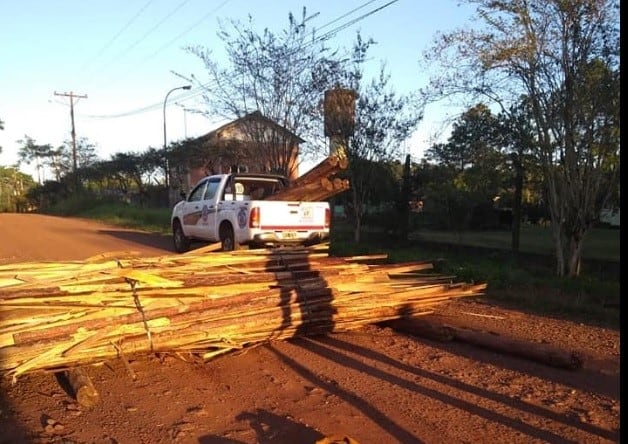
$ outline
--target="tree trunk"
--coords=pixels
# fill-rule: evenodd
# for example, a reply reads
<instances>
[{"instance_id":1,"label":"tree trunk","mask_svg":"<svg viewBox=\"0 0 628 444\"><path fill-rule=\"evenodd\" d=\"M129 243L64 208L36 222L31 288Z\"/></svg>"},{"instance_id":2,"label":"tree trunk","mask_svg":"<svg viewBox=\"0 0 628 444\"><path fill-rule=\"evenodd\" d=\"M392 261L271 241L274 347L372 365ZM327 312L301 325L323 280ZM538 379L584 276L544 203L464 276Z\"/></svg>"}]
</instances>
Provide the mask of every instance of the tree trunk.
<instances>
[{"instance_id":1,"label":"tree trunk","mask_svg":"<svg viewBox=\"0 0 628 444\"><path fill-rule=\"evenodd\" d=\"M399 236L399 240L404 241L408 240L409 228L409 218L410 210L409 203L411 196L411 159L408 153L405 160L401 184L400 191L400 195L397 200L400 219L398 227Z\"/></svg>"},{"instance_id":2,"label":"tree trunk","mask_svg":"<svg viewBox=\"0 0 628 444\"><path fill-rule=\"evenodd\" d=\"M513 257L516 259L518 256L520 244L521 216L523 181L524 172L519 155L518 157L513 159L515 171L515 183L512 213L512 224L511 229L512 237L512 241L511 245Z\"/></svg>"},{"instance_id":3,"label":"tree trunk","mask_svg":"<svg viewBox=\"0 0 628 444\"><path fill-rule=\"evenodd\" d=\"M361 226L362 216L358 214L356 214L354 232L354 241L356 244L360 242L361 238Z\"/></svg>"},{"instance_id":4,"label":"tree trunk","mask_svg":"<svg viewBox=\"0 0 628 444\"><path fill-rule=\"evenodd\" d=\"M580 233L573 236L569 243L568 262L567 275L572 278L579 276L581 267L582 250L583 246L584 236Z\"/></svg>"}]
</instances>

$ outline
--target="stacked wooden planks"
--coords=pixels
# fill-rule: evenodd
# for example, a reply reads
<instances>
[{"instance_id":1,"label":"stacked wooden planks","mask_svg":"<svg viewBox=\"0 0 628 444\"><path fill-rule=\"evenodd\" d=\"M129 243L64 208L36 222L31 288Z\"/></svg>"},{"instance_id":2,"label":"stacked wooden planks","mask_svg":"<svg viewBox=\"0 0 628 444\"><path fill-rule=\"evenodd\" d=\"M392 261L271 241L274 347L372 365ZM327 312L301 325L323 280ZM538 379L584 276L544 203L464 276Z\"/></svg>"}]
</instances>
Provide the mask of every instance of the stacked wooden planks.
<instances>
[{"instance_id":1,"label":"stacked wooden planks","mask_svg":"<svg viewBox=\"0 0 628 444\"><path fill-rule=\"evenodd\" d=\"M302 335L312 335L351 330L372 323L432 312L434 306L452 298L484 294L485 284L455 283L454 277L433 273L431 262L388 264L385 254L360 257L334 257L329 255L326 244L309 248L216 252L221 247L217 243L185 254L142 258L124 252L107 254L81 261L9 264L0 266L0 373L14 378L28 372L46 370L56 371L81 365L102 362L107 359L149 352L198 352L208 359L222 353L259 343Z\"/></svg>"},{"instance_id":2,"label":"stacked wooden planks","mask_svg":"<svg viewBox=\"0 0 628 444\"><path fill-rule=\"evenodd\" d=\"M322 201L349 189L350 185L348 179L342 179L334 176L348 167L348 158L337 155L331 155L312 168L312 169L291 182L289 187L266 198L272 200L295 201Z\"/></svg>"}]
</instances>

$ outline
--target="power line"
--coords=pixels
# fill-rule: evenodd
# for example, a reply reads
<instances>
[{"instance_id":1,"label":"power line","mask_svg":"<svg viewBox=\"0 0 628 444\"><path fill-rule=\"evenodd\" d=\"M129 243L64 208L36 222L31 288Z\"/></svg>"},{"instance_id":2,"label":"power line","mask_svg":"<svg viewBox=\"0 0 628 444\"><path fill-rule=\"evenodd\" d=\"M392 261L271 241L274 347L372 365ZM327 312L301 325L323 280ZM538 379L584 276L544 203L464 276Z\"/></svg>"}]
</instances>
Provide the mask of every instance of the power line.
<instances>
[{"instance_id":1,"label":"power line","mask_svg":"<svg viewBox=\"0 0 628 444\"><path fill-rule=\"evenodd\" d=\"M130 26L146 9L154 0L148 0L140 10L119 30L103 47L99 50L95 56L83 65L80 69L80 71L84 71L93 61L102 55L117 39L123 32L127 30Z\"/></svg>"},{"instance_id":2,"label":"power line","mask_svg":"<svg viewBox=\"0 0 628 444\"><path fill-rule=\"evenodd\" d=\"M200 19L167 43L148 56L141 60L138 64L142 64L146 62L151 59L178 40L198 26L209 17L214 14L219 10L227 3L232 0L225 0L220 4L214 8L204 15ZM134 71L134 67L126 73L114 80L103 86L109 86L113 84L123 78L129 73Z\"/></svg>"},{"instance_id":3,"label":"power line","mask_svg":"<svg viewBox=\"0 0 628 444\"><path fill-rule=\"evenodd\" d=\"M392 0L387 3L364 14L326 33L321 36L321 40L325 40L335 35L339 32L356 23L363 20L368 17L390 6L400 0Z\"/></svg>"},{"instance_id":4,"label":"power line","mask_svg":"<svg viewBox=\"0 0 628 444\"><path fill-rule=\"evenodd\" d=\"M200 19L174 38L160 48L142 61L145 61L153 57L160 52L171 45L176 41L183 37L185 35L189 33L190 31L198 26L209 17L214 14L219 10L227 3L232 0L224 0L223 2L200 18Z\"/></svg>"},{"instance_id":5,"label":"power line","mask_svg":"<svg viewBox=\"0 0 628 444\"><path fill-rule=\"evenodd\" d=\"M360 16L342 24L322 35L294 50L294 51L306 48L314 44L328 39L350 26L390 6L399 0L392 0L387 3L375 8ZM144 107L117 114L101 115L90 115L84 116L90 118L105 119L127 117L138 114L155 110L164 105L161 103L155 103ZM202 95L205 90L212 85L212 81L192 89L187 93L181 94L178 98L179 101L184 101ZM358 10L374 2L376 0L370 0L358 7L346 13L340 17L345 17ZM326 27L331 23L339 22L339 17L322 26L322 28Z\"/></svg>"},{"instance_id":6,"label":"power line","mask_svg":"<svg viewBox=\"0 0 628 444\"><path fill-rule=\"evenodd\" d=\"M164 49L169 46L196 27L213 14L223 7L230 0L226 0L210 11L180 34L152 54L145 58L142 62L143 63L152 58ZM361 9L373 3L378 0L369 0L343 14L335 19L328 22L318 29L323 29L335 23ZM106 84L105 86L111 85L123 78L130 72L134 70L129 70L128 72ZM124 117L134 112L130 111L128 112L112 115L112 117ZM304 22L308 21L321 14L318 12L306 18ZM295 49L297 51L310 46L307 44ZM136 111L141 112L150 111L142 108ZM313 43L324 40L321 38L317 38ZM103 118L107 118L104 116L93 116L91 117ZM324 38L329 38L334 34L328 33L329 35ZM154 104L155 108L160 104ZM337 29L336 33L341 29ZM385 7L389 5L384 5Z\"/></svg>"},{"instance_id":7,"label":"power line","mask_svg":"<svg viewBox=\"0 0 628 444\"><path fill-rule=\"evenodd\" d=\"M339 21L344 18L365 7L378 0L370 0L351 10L344 14L329 22L322 26L317 29L319 31Z\"/></svg>"},{"instance_id":8,"label":"power line","mask_svg":"<svg viewBox=\"0 0 628 444\"><path fill-rule=\"evenodd\" d=\"M120 52L112 59L107 63L101 66L98 72L104 71L107 67L127 54L140 43L143 41L166 21L171 17L186 4L191 0L183 0L163 18L145 33L137 40L126 48Z\"/></svg>"}]
</instances>

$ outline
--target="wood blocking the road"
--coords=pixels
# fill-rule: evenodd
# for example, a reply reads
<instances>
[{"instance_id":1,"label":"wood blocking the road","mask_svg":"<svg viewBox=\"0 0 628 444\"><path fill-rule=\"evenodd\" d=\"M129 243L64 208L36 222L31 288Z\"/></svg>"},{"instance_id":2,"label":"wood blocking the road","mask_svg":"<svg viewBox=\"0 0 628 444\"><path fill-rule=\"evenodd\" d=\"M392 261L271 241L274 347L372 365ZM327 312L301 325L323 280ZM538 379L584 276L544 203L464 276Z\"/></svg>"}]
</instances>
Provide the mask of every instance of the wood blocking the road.
<instances>
[{"instance_id":1,"label":"wood blocking the road","mask_svg":"<svg viewBox=\"0 0 628 444\"><path fill-rule=\"evenodd\" d=\"M57 371L140 353L168 352L198 354L206 359L251 345L303 335L314 335L353 330L366 325L388 320L431 313L435 306L453 298L478 296L484 293L487 285L453 282L452 277L436 274L430 261L395 264L386 263L386 255L331 257L328 252L328 244L307 248L286 248L207 253L204 248L184 254L144 258L113 258L107 255L85 261L10 264L0 266L0 347L2 355L0 374L16 379L20 375L35 371Z\"/></svg>"}]
</instances>

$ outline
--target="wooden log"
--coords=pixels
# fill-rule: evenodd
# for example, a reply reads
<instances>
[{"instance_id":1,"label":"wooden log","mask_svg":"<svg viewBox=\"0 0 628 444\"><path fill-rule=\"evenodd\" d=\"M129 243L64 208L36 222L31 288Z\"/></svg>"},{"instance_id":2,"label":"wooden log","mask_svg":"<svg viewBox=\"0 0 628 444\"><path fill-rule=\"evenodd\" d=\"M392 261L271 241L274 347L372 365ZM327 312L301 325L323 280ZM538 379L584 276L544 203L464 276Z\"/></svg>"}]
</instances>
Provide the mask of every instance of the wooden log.
<instances>
[{"instance_id":1,"label":"wooden log","mask_svg":"<svg viewBox=\"0 0 628 444\"><path fill-rule=\"evenodd\" d=\"M582 365L582 359L577 353L557 348L552 345L516 339L483 331L473 330L461 327L442 324L426 318L418 319L412 317L384 322L382 325L401 331L435 340L444 341L454 340L489 349L494 351L527 359L554 367L569 369L579 369Z\"/></svg>"},{"instance_id":2,"label":"wooden log","mask_svg":"<svg viewBox=\"0 0 628 444\"><path fill-rule=\"evenodd\" d=\"M456 340L487 348L496 351L528 359L551 366L568 369L577 369L582 367L582 358L574 352L565 350L559 349L550 345L501 336L481 331L477 331L456 327L449 327L453 332Z\"/></svg>"},{"instance_id":3,"label":"wooden log","mask_svg":"<svg viewBox=\"0 0 628 444\"><path fill-rule=\"evenodd\" d=\"M454 332L446 326L437 324L423 319L413 318L401 318L380 323L378 324L383 327L387 327L394 330L443 342L452 341L454 338Z\"/></svg>"},{"instance_id":4,"label":"wooden log","mask_svg":"<svg viewBox=\"0 0 628 444\"><path fill-rule=\"evenodd\" d=\"M337 172L342 169L346 169L348 162L343 160L338 156L333 155L324 159L308 171L291 182L290 187L298 187L306 183L315 181L323 177L327 177Z\"/></svg>"},{"instance_id":5,"label":"wooden log","mask_svg":"<svg viewBox=\"0 0 628 444\"><path fill-rule=\"evenodd\" d=\"M69 384L78 403L82 406L87 408L91 408L98 404L99 400L99 393L96 389L84 368L80 367L75 367L64 372L64 376L66 377Z\"/></svg>"},{"instance_id":6,"label":"wooden log","mask_svg":"<svg viewBox=\"0 0 628 444\"><path fill-rule=\"evenodd\" d=\"M331 192L334 190L334 185L327 177L322 177L313 181L297 186L287 188L271 196L273 200L290 201L312 201L312 199L308 196L317 194L324 191Z\"/></svg>"}]
</instances>

